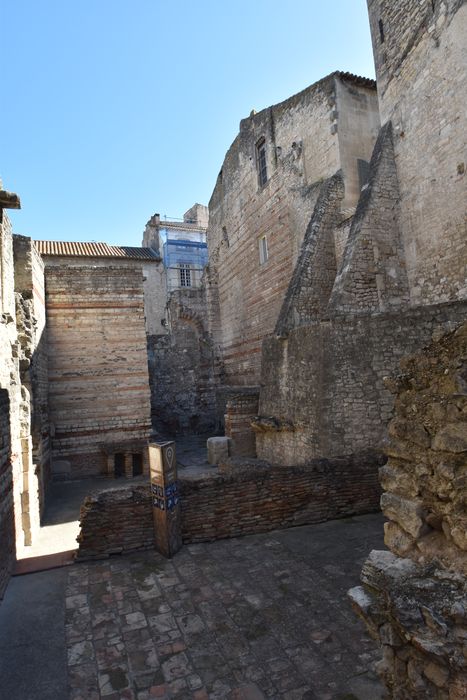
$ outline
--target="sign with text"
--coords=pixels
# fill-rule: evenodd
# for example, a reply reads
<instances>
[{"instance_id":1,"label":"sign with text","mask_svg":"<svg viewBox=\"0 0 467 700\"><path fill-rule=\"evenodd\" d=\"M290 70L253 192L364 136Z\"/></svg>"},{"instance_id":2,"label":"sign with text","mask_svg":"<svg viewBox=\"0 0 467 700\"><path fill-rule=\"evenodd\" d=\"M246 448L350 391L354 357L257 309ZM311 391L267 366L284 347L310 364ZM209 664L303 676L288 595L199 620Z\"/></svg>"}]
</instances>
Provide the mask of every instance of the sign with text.
<instances>
[{"instance_id":1,"label":"sign with text","mask_svg":"<svg viewBox=\"0 0 467 700\"><path fill-rule=\"evenodd\" d=\"M157 550L167 558L171 558L182 546L181 530L180 501L177 478L176 455L175 443L171 441L165 442L153 442L149 444L149 459L155 540Z\"/></svg>"}]
</instances>

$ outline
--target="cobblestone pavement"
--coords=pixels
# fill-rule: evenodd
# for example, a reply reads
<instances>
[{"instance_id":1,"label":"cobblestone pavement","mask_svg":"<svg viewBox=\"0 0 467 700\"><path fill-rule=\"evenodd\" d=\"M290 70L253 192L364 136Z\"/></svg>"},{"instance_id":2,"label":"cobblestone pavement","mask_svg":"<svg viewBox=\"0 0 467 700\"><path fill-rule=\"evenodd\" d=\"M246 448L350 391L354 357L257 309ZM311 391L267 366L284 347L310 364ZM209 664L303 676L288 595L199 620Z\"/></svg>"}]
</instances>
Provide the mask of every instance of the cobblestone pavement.
<instances>
[{"instance_id":1,"label":"cobblestone pavement","mask_svg":"<svg viewBox=\"0 0 467 700\"><path fill-rule=\"evenodd\" d=\"M261 535L184 547L170 562L153 551L70 567L66 591L66 626L69 680L72 700L176 698L250 700L280 698L286 700L376 700L383 695L372 669L379 654L350 608L344 592L357 583L362 561L371 548L381 548L382 516L370 515Z\"/></svg>"}]
</instances>

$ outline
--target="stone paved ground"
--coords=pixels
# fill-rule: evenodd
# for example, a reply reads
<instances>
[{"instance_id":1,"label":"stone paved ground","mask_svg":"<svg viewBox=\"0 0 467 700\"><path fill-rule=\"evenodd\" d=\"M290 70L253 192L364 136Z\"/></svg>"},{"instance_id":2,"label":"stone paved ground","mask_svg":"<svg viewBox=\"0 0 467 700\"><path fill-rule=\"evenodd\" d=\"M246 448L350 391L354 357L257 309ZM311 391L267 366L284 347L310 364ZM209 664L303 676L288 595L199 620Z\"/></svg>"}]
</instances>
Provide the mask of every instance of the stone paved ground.
<instances>
[{"instance_id":1,"label":"stone paved ground","mask_svg":"<svg viewBox=\"0 0 467 700\"><path fill-rule=\"evenodd\" d=\"M232 700L271 698L290 700L376 700L383 695L372 669L379 654L352 612L344 592L357 583L362 562L371 548L381 548L382 519L377 514L244 538L187 546L170 562L153 551L69 567L66 594L66 629L71 700L174 698L200 700L228 698Z\"/></svg>"}]
</instances>

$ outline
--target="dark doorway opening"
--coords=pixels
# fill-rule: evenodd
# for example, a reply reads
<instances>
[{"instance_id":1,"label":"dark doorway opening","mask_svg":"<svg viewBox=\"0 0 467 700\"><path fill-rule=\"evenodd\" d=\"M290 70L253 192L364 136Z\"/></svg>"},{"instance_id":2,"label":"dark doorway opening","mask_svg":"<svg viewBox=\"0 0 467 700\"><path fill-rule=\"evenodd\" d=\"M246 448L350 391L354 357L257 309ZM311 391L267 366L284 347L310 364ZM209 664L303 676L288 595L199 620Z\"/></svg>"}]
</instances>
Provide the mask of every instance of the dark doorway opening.
<instances>
[{"instance_id":1,"label":"dark doorway opening","mask_svg":"<svg viewBox=\"0 0 467 700\"><path fill-rule=\"evenodd\" d=\"M134 453L132 456L133 477L142 475L143 473L143 466L142 455L139 453Z\"/></svg>"},{"instance_id":2,"label":"dark doorway opening","mask_svg":"<svg viewBox=\"0 0 467 700\"><path fill-rule=\"evenodd\" d=\"M114 474L115 478L119 478L125 476L125 457L123 453L116 453L114 457Z\"/></svg>"}]
</instances>

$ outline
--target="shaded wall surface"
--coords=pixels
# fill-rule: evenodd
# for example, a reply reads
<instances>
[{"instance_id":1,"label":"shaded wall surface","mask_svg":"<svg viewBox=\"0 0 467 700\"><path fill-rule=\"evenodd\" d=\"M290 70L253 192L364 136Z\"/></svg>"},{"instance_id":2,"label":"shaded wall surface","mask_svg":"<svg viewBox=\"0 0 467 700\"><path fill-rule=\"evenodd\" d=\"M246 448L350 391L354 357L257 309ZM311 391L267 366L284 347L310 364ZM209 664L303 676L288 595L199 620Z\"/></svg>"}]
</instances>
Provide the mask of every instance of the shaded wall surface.
<instances>
[{"instance_id":1,"label":"shaded wall surface","mask_svg":"<svg viewBox=\"0 0 467 700\"><path fill-rule=\"evenodd\" d=\"M467 129L467 115L464 107L467 78L467 4L461 0L432 1L406 0L368 0L369 15L378 85L378 93L382 124L392 120L394 131L394 144L400 190L401 226L412 304L429 304L456 298L465 298L467 291L465 264L467 257L466 203L467 199L467 154L465 136Z\"/></svg>"},{"instance_id":2,"label":"shaded wall surface","mask_svg":"<svg viewBox=\"0 0 467 700\"><path fill-rule=\"evenodd\" d=\"M49 364L49 391L50 417L53 428L52 453L54 474L66 478L103 474L106 470L106 457L101 447L126 441L145 440L151 432L150 417L150 401L143 299L143 278L140 266L109 264L99 266L81 265L46 265L46 294Z\"/></svg>"},{"instance_id":3,"label":"shaded wall surface","mask_svg":"<svg viewBox=\"0 0 467 700\"><path fill-rule=\"evenodd\" d=\"M29 238L14 236L6 212L0 211L0 403L0 598L8 581L16 556L32 543L38 531L49 474L49 441L47 399L47 369L44 352L45 338L44 333L45 315L43 299L43 265Z\"/></svg>"},{"instance_id":4,"label":"shaded wall surface","mask_svg":"<svg viewBox=\"0 0 467 700\"><path fill-rule=\"evenodd\" d=\"M385 525L385 542L391 552L372 551L362 571L363 586L350 591L352 602L383 649L380 671L393 697L403 700L422 698L441 700L461 700L467 687L467 672L465 656L467 545L467 522L465 506L467 465L467 323L461 327L428 346L424 351L405 359L401 365L404 373L386 383L396 396L394 416L389 426L388 463L379 470L384 492L380 502L388 521Z\"/></svg>"}]
</instances>

